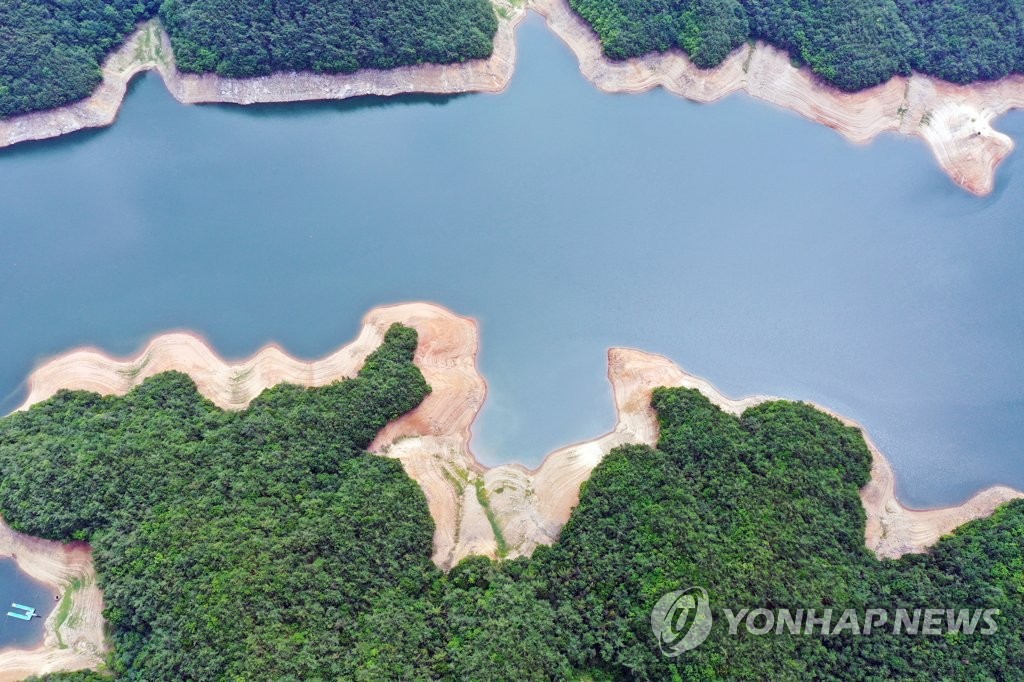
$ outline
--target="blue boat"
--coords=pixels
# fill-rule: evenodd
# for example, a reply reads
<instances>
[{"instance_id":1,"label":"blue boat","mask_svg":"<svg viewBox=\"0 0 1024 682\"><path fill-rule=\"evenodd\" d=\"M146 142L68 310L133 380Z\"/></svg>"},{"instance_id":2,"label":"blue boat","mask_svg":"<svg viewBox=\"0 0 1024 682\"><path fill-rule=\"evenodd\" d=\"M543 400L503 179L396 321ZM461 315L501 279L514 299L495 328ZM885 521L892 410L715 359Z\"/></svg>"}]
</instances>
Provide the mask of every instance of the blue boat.
<instances>
[{"instance_id":1,"label":"blue boat","mask_svg":"<svg viewBox=\"0 0 1024 682\"><path fill-rule=\"evenodd\" d=\"M15 603L12 603L11 606L16 609L23 611L23 613L7 612L7 615L21 620L29 621L37 615L34 608Z\"/></svg>"}]
</instances>

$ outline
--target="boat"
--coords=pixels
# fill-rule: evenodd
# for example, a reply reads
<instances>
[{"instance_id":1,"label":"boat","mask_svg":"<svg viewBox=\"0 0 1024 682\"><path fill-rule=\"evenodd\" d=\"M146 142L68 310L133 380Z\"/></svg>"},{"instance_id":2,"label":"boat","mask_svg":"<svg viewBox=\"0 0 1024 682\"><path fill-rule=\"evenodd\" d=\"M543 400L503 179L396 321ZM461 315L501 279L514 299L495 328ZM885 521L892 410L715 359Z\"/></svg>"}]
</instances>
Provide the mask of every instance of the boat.
<instances>
[{"instance_id":1,"label":"boat","mask_svg":"<svg viewBox=\"0 0 1024 682\"><path fill-rule=\"evenodd\" d=\"M34 607L30 607L15 603L11 603L11 607L21 611L21 613L11 611L7 612L7 616L13 617L21 620L30 621L35 617L39 617Z\"/></svg>"}]
</instances>

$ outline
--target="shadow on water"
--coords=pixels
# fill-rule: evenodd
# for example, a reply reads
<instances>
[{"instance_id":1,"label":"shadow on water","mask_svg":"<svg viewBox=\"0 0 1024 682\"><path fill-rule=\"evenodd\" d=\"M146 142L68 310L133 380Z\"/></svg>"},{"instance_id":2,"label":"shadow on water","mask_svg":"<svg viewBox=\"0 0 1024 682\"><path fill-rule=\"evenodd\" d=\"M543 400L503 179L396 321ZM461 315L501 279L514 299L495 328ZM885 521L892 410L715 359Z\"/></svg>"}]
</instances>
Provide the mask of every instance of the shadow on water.
<instances>
[{"instance_id":1,"label":"shadow on water","mask_svg":"<svg viewBox=\"0 0 1024 682\"><path fill-rule=\"evenodd\" d=\"M110 126L98 128L91 128L63 134L53 138L21 142L5 148L0 148L0 162L31 156L37 158L41 155L51 155L62 154L84 146L101 137L109 131Z\"/></svg>"},{"instance_id":2,"label":"shadow on water","mask_svg":"<svg viewBox=\"0 0 1024 682\"><path fill-rule=\"evenodd\" d=\"M263 103L244 105L229 103L209 103L202 106L259 118L286 117L310 117L328 113L348 114L362 111L425 105L440 107L445 106L456 100L469 97L471 93L463 94L432 94L416 93L387 96L371 95L353 97L341 100L325 100L273 103Z\"/></svg>"},{"instance_id":3,"label":"shadow on water","mask_svg":"<svg viewBox=\"0 0 1024 682\"><path fill-rule=\"evenodd\" d=\"M89 144L107 134L117 123L116 118L113 124L106 126L83 129L46 139L25 141L6 148L0 148L0 162L11 159L16 159L24 156L45 154L50 155L69 152ZM128 83L125 96L121 106L138 88L144 79L150 76L150 72L141 72L132 77ZM156 79L160 77L153 75Z\"/></svg>"},{"instance_id":4,"label":"shadow on water","mask_svg":"<svg viewBox=\"0 0 1024 682\"><path fill-rule=\"evenodd\" d=\"M297 118L314 117L326 113L349 114L358 112L399 107L411 107L425 105L436 107L443 107L458 99L469 97L473 93L459 94L434 94L412 93L389 96L370 95L354 97L342 100L325 100L241 105L230 103L208 103L201 106L257 118ZM81 130L46 139L21 142L6 148L0 148L0 162L30 156L63 154L91 143L109 133L110 129L117 124L116 120L112 125ZM152 72L143 72L134 76L128 84L125 100L131 97L145 79L160 77Z\"/></svg>"}]
</instances>

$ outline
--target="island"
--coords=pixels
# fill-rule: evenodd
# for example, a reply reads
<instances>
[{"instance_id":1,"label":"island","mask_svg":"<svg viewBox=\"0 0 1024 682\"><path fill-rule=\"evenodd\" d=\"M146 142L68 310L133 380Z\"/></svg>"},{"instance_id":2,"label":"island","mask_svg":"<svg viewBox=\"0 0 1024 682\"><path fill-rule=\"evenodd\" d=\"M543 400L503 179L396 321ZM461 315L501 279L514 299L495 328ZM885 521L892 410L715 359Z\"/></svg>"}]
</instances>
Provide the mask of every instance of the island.
<instances>
[{"instance_id":1,"label":"island","mask_svg":"<svg viewBox=\"0 0 1024 682\"><path fill-rule=\"evenodd\" d=\"M0 421L0 513L18 534L89 543L110 633L109 650L79 653L106 676L148 679L618 679L823 677L996 677L1024 663L1024 644L1017 625L1024 614L1024 504L1018 491L992 487L956 508L908 511L895 498L892 469L859 427L811 404L760 397L733 400L659 356L625 348L608 351L619 422L606 436L553 452L535 472L511 464L485 469L469 451L469 429L486 396L486 386L475 365L480 336L476 322L434 305L419 303L374 309L354 341L318 362L299 361L271 345L244 362L226 363L198 337L181 333L156 337L135 357L120 360L86 348L52 359L33 372L25 405ZM706 587L716 608L868 609L985 609L997 627L982 637L958 630L939 637L893 633L735 637L717 618L705 643L678 659L663 656L649 618L660 595L696 585ZM53 679L108 679L86 670Z\"/></svg>"}]
</instances>

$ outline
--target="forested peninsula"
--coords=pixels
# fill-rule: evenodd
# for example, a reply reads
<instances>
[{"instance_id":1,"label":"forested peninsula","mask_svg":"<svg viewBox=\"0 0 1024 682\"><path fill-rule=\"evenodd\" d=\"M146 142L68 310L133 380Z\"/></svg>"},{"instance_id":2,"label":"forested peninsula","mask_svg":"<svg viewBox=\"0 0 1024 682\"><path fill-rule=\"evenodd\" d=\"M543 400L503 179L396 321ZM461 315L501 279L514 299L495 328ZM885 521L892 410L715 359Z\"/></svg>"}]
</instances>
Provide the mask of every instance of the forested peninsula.
<instances>
[{"instance_id":1,"label":"forested peninsula","mask_svg":"<svg viewBox=\"0 0 1024 682\"><path fill-rule=\"evenodd\" d=\"M178 69L185 73L210 73L229 78L247 78L279 72L350 73L364 68L387 69L420 64L451 64L490 57L499 21L490 0L389 0L369 4L355 0L288 0L272 3L245 0L72 0L60 3L14 0L0 4L0 117L55 108L85 98L100 84L102 59L121 44L139 23L158 16L170 36ZM703 69L716 66L745 41L760 40L786 51L795 63L807 65L823 80L843 90L857 91L915 71L958 84L997 79L1024 70L1024 1L1004 1L832 0L664 0L569 0L572 7L599 35L605 55L618 60L679 48Z\"/></svg>"},{"instance_id":2,"label":"forested peninsula","mask_svg":"<svg viewBox=\"0 0 1024 682\"><path fill-rule=\"evenodd\" d=\"M0 511L13 527L40 536L91 541L114 642L105 670L117 679L159 680L298 679L546 680L691 679L1014 679L1024 667L1024 502L1010 502L942 539L927 552L882 560L864 546L866 516L861 496L874 468L862 432L805 403L751 400L738 415L725 411L694 388L660 388L648 393L660 433L656 446L621 444L597 463L557 541L516 559L465 558L445 574L430 560L433 525L424 494L399 462L365 451L385 422L412 419L433 396L420 366L442 361L434 324L426 339L407 326L392 325L354 378L311 389L287 384L269 388L238 411L225 412L200 394L191 378L177 372L157 372L120 397L68 390L0 420ZM677 658L664 658L650 626L650 611L663 593L695 585L707 587L713 608L854 609L862 618L868 609L959 608L998 609L996 632L986 635L909 636L882 629L871 634L736 636L717 618L705 643ZM472 494L493 510L501 493L464 479ZM82 672L53 675L52 680L108 679Z\"/></svg>"},{"instance_id":3,"label":"forested peninsula","mask_svg":"<svg viewBox=\"0 0 1024 682\"><path fill-rule=\"evenodd\" d=\"M576 55L585 78L607 92L641 92L658 86L695 102L711 102L740 90L833 128L852 142L865 143L886 130L923 139L952 180L978 196L994 190L996 168L1015 146L1012 138L992 128L993 119L1012 109L1024 107L1024 76L1017 74L1022 40L1005 38L1020 27L1019 12L997 13L1006 3L961 4L942 15L943 3L934 4L936 30L925 37L924 20L933 4L919 3L899 16L907 27L917 26L923 35L902 52L877 34L887 14L860 13L845 22L846 3L809 2L790 12L787 1L764 3L765 26L783 26L778 31L752 32L753 14L737 3L731 15L712 1L616 5L608 0L544 0L453 0L413 7L405 0L391 0L371 6L356 1L293 3L223 2L219 0L169 0L158 6L92 0L39 4L18 0L0 6L0 148L113 124L132 78L145 71L157 70L171 94L181 103L271 103L419 93L443 94L501 92L511 80L516 60L515 29L528 10L537 11Z\"/></svg>"},{"instance_id":4,"label":"forested peninsula","mask_svg":"<svg viewBox=\"0 0 1024 682\"><path fill-rule=\"evenodd\" d=\"M363 68L387 69L427 63L448 64L489 57L498 22L490 0L432 0L426 3L398 0L368 3L357 0L283 0L272 3L249 0L75 0L55 3L32 0L12 0L0 4L0 117L55 108L87 97L101 83L101 64L105 56L120 45L139 23L158 16L171 38L178 69L188 73L212 73L231 78L259 76L281 71L307 71L319 73L350 73Z\"/></svg>"},{"instance_id":5,"label":"forested peninsula","mask_svg":"<svg viewBox=\"0 0 1024 682\"><path fill-rule=\"evenodd\" d=\"M881 84L896 75L909 75L912 70L957 84L996 79L1024 71L1024 1L1014 0L775 0L569 0L572 7L599 33L605 54L614 60L680 48L702 69L719 65L729 53L748 40L760 40L786 51L796 63L808 65L822 80L849 92Z\"/></svg>"}]
</instances>

